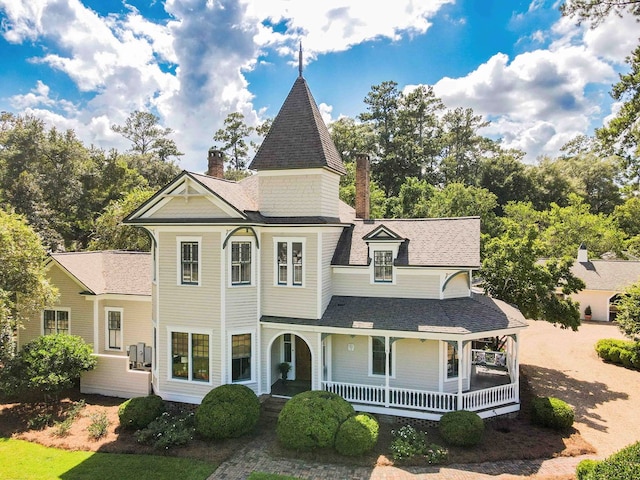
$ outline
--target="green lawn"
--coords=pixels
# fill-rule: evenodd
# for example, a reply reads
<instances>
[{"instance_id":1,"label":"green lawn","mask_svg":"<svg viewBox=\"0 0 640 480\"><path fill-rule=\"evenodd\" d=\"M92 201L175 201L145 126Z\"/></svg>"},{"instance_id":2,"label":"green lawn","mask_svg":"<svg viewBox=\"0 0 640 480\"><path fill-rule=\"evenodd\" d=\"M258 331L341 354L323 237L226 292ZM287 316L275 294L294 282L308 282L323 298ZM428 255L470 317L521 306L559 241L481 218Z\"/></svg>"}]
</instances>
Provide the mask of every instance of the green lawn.
<instances>
[{"instance_id":1,"label":"green lawn","mask_svg":"<svg viewBox=\"0 0 640 480\"><path fill-rule=\"evenodd\" d=\"M99 453L79 451L69 451L41 446L37 444L19 440L0 438L0 478L4 480L50 480L54 479L69 480L99 480L103 479L136 480L173 480L177 478L184 480L205 480L215 469L216 465L197 460L162 456Z\"/></svg>"}]
</instances>

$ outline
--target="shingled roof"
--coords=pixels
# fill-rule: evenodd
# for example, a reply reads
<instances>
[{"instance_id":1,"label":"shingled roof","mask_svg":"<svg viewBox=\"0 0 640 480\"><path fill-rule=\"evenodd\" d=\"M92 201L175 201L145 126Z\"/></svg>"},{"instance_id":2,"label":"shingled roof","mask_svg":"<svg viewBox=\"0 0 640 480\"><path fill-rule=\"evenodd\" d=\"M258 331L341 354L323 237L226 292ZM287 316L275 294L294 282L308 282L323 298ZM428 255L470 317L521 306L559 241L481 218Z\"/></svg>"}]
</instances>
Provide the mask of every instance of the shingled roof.
<instances>
[{"instance_id":1,"label":"shingled roof","mask_svg":"<svg viewBox=\"0 0 640 480\"><path fill-rule=\"evenodd\" d=\"M262 316L261 321L267 323L291 323L324 327L333 327L351 329L404 331L430 333L471 334L526 327L527 323L522 314L515 308L501 301L482 295L475 294L471 297L444 300L432 299L420 299L334 296L321 319L317 320L296 319L284 317Z\"/></svg>"},{"instance_id":2,"label":"shingled roof","mask_svg":"<svg viewBox=\"0 0 640 480\"><path fill-rule=\"evenodd\" d=\"M300 76L296 80L262 144L248 168L256 170L270 170L316 168L327 168L344 175L346 171L341 159L304 78Z\"/></svg>"},{"instance_id":3,"label":"shingled roof","mask_svg":"<svg viewBox=\"0 0 640 480\"><path fill-rule=\"evenodd\" d=\"M591 260L586 262L575 262L571 269L573 274L585 282L585 290L599 290L620 292L626 289L630 285L640 280L640 262L619 260L612 261L600 260Z\"/></svg>"},{"instance_id":4,"label":"shingled roof","mask_svg":"<svg viewBox=\"0 0 640 480\"><path fill-rule=\"evenodd\" d=\"M461 267L478 268L480 264L480 217L461 217L459 218L398 219L365 220L357 219L352 220L353 226L344 230L339 241L332 261L332 265L367 265L369 261L368 246L366 240L372 232L383 226L404 239L400 245L395 265L400 266L414 266Z\"/></svg>"},{"instance_id":5,"label":"shingled roof","mask_svg":"<svg viewBox=\"0 0 640 480\"><path fill-rule=\"evenodd\" d=\"M151 254L144 252L106 251L54 253L50 257L88 289L88 293L97 295L104 294L139 295L150 296L152 283L151 272Z\"/></svg>"}]
</instances>

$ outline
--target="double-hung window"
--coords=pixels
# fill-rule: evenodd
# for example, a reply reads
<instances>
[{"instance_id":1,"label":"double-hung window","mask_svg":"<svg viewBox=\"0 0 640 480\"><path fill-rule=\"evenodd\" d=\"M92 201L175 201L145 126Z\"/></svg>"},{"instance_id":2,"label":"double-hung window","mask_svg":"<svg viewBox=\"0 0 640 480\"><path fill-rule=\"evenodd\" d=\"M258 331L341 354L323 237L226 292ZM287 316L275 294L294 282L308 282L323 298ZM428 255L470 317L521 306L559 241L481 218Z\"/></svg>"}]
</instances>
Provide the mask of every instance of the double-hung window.
<instances>
[{"instance_id":1,"label":"double-hung window","mask_svg":"<svg viewBox=\"0 0 640 480\"><path fill-rule=\"evenodd\" d=\"M374 250L374 281L377 282L389 283L393 282L393 252L385 250Z\"/></svg>"},{"instance_id":2,"label":"double-hung window","mask_svg":"<svg viewBox=\"0 0 640 480\"><path fill-rule=\"evenodd\" d=\"M459 374L459 367L458 356L459 354L456 342L446 342L446 348L447 370L447 379L457 378Z\"/></svg>"},{"instance_id":3,"label":"double-hung window","mask_svg":"<svg viewBox=\"0 0 640 480\"><path fill-rule=\"evenodd\" d=\"M45 335L62 333L67 334L69 333L69 310L59 310L49 309L43 311L43 331Z\"/></svg>"},{"instance_id":4,"label":"double-hung window","mask_svg":"<svg viewBox=\"0 0 640 480\"><path fill-rule=\"evenodd\" d=\"M171 358L172 364L171 377L175 379L189 380L200 382L210 382L210 337L208 334L185 332L177 332L175 331L171 333Z\"/></svg>"},{"instance_id":5,"label":"double-hung window","mask_svg":"<svg viewBox=\"0 0 640 480\"><path fill-rule=\"evenodd\" d=\"M280 285L304 286L304 240L291 240L277 239L276 244L276 283Z\"/></svg>"},{"instance_id":6,"label":"double-hung window","mask_svg":"<svg viewBox=\"0 0 640 480\"><path fill-rule=\"evenodd\" d=\"M235 242L231 242L231 285L247 285L251 284L251 273L252 267L251 263L252 243L247 241L239 241Z\"/></svg>"},{"instance_id":7,"label":"double-hung window","mask_svg":"<svg viewBox=\"0 0 640 480\"><path fill-rule=\"evenodd\" d=\"M231 336L232 368L232 382L244 382L252 380L252 374L251 363L252 355L251 334L239 334Z\"/></svg>"},{"instance_id":8,"label":"double-hung window","mask_svg":"<svg viewBox=\"0 0 640 480\"><path fill-rule=\"evenodd\" d=\"M201 251L200 238L194 237L177 237L178 282L178 285L200 285Z\"/></svg>"},{"instance_id":9,"label":"double-hung window","mask_svg":"<svg viewBox=\"0 0 640 480\"><path fill-rule=\"evenodd\" d=\"M379 375L383 376L386 375L385 364L387 357L384 337L374 336L376 337L370 337L370 371L371 375ZM391 349L388 358L388 372L391 377L392 375L392 365L393 367L392 358L393 349Z\"/></svg>"},{"instance_id":10,"label":"double-hung window","mask_svg":"<svg viewBox=\"0 0 640 480\"><path fill-rule=\"evenodd\" d=\"M122 322L123 313L122 309L106 308L105 312L107 332L106 348L112 350L122 350L122 343L123 327Z\"/></svg>"}]
</instances>

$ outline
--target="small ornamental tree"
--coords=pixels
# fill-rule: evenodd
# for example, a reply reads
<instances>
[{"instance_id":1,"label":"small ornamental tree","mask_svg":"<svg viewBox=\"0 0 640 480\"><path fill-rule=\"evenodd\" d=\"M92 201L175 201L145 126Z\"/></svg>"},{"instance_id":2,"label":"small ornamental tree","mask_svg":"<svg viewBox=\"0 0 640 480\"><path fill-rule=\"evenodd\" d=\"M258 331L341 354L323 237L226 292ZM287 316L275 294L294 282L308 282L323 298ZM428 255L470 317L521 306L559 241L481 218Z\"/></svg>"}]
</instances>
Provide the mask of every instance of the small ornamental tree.
<instances>
[{"instance_id":1,"label":"small ornamental tree","mask_svg":"<svg viewBox=\"0 0 640 480\"><path fill-rule=\"evenodd\" d=\"M82 337L63 334L45 335L37 338L26 344L7 365L3 382L11 394L29 391L41 392L46 399L55 398L63 390L72 387L83 371L88 371L94 369L97 362L90 344L85 343Z\"/></svg>"},{"instance_id":2,"label":"small ornamental tree","mask_svg":"<svg viewBox=\"0 0 640 480\"><path fill-rule=\"evenodd\" d=\"M621 331L628 337L637 342L640 340L640 282L631 285L626 289L624 293L617 302L618 312L616 316L616 321Z\"/></svg>"}]
</instances>

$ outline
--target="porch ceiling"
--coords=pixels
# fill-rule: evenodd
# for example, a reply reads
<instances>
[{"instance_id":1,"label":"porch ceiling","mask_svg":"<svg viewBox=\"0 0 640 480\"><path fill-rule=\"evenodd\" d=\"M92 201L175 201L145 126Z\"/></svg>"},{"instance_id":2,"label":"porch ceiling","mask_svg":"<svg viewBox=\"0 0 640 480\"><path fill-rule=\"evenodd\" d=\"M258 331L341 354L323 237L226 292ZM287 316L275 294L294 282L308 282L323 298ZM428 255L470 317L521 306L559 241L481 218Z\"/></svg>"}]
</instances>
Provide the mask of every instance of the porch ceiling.
<instances>
[{"instance_id":1,"label":"porch ceiling","mask_svg":"<svg viewBox=\"0 0 640 480\"><path fill-rule=\"evenodd\" d=\"M321 319L315 320L268 316L263 316L260 321L268 323L280 323L367 330L383 330L432 333L469 334L526 327L527 323L521 313L515 308L503 302L481 295L475 295L471 297L443 300L334 296Z\"/></svg>"}]
</instances>

